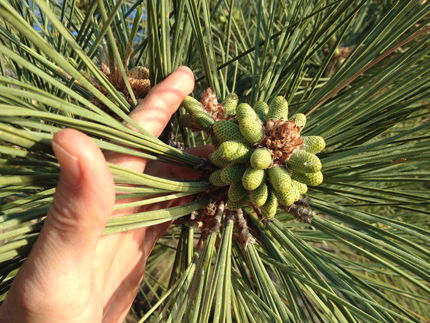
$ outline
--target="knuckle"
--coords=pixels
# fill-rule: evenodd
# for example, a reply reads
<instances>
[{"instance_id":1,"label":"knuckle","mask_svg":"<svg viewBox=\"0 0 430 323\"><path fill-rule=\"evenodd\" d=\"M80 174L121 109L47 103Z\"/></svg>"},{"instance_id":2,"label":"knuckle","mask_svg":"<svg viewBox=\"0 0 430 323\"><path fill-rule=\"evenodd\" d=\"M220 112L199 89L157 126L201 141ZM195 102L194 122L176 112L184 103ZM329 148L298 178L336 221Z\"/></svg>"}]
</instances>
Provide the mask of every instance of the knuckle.
<instances>
[{"instance_id":1,"label":"knuckle","mask_svg":"<svg viewBox=\"0 0 430 323\"><path fill-rule=\"evenodd\" d=\"M64 232L74 231L79 225L76 220L76 215L77 209L75 203L68 198L63 196L60 194L56 195L51 205L48 214L48 218L52 218L50 222L55 228L60 230Z\"/></svg>"}]
</instances>

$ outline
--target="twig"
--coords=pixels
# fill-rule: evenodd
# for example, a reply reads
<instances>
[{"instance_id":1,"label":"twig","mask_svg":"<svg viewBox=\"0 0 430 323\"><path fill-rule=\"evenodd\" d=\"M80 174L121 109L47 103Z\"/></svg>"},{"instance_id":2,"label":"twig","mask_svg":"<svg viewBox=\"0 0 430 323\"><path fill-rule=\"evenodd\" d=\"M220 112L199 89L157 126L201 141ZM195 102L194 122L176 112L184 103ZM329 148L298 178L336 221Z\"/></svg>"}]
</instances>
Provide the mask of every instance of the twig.
<instances>
[{"instance_id":1,"label":"twig","mask_svg":"<svg viewBox=\"0 0 430 323\"><path fill-rule=\"evenodd\" d=\"M235 217L236 223L235 223L239 232L239 242L242 247L242 248L246 250L248 244L251 243L255 243L255 240L249 232L247 220L245 219L244 214L242 209L239 209L238 211L232 212Z\"/></svg>"}]
</instances>

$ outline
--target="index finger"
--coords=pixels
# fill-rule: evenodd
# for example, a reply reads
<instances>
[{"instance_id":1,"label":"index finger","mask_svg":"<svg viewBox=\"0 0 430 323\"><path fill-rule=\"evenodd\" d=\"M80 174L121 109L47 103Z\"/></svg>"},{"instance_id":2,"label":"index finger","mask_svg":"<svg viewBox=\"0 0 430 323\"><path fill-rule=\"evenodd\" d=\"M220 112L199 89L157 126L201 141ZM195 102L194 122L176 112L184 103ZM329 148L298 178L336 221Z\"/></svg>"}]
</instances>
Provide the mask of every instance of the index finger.
<instances>
[{"instance_id":1,"label":"index finger","mask_svg":"<svg viewBox=\"0 0 430 323\"><path fill-rule=\"evenodd\" d=\"M172 115L186 96L191 93L194 87L194 78L193 73L187 66L181 66L164 80L151 89L143 101L131 112L130 117L140 125L155 136L159 136L169 121ZM115 164L126 167L137 172L143 172L146 165L147 160L143 158L109 151L106 155L106 160Z\"/></svg>"}]
</instances>

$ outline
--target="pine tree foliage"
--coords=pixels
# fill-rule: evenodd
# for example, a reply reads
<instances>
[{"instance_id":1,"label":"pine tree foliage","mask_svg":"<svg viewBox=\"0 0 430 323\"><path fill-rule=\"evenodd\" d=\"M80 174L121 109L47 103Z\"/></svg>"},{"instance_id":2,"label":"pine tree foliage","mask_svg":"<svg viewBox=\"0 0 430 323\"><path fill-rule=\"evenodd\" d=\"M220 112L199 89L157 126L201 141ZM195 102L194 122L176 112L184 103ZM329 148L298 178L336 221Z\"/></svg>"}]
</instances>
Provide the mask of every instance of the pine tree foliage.
<instances>
[{"instance_id":1,"label":"pine tree foliage","mask_svg":"<svg viewBox=\"0 0 430 323\"><path fill-rule=\"evenodd\" d=\"M136 184L130 187L118 186L118 198L141 197L141 205L192 195L196 196L192 203L162 210L139 213L109 220L104 233L111 234L176 219L171 229L157 244L149 259L141 290L127 320L146 322L427 322L430 315L430 237L429 230L430 132L430 3L424 0L314 0L138 1L96 0L32 1L0 0L0 254L0 295L5 296L19 267L25 260L42 226L59 178L59 165L49 143L55 132L66 127L78 129L91 137L102 150L125 153L188 168L198 167L203 160L176 148L203 145L205 137L176 123L176 119L187 111L179 108L171 129L166 129L167 138L157 139L129 118L128 114L145 94L150 84L154 86L182 64L194 70L196 81L194 96L198 99L209 86L221 102L229 93L237 93L240 103L272 102L279 95L288 101L290 115L301 113L308 118L303 136L322 136L327 146L320 154L324 182L319 186L309 188L304 199L294 207L279 209L273 221L260 221L249 206L237 211L210 215L213 223L210 229L190 217L198 210L210 208L212 187L207 175L200 180L186 181L159 178L110 165L116 184ZM137 66L148 66L149 81L127 77L128 71ZM129 129L123 121L133 125L140 133Z\"/></svg>"}]
</instances>

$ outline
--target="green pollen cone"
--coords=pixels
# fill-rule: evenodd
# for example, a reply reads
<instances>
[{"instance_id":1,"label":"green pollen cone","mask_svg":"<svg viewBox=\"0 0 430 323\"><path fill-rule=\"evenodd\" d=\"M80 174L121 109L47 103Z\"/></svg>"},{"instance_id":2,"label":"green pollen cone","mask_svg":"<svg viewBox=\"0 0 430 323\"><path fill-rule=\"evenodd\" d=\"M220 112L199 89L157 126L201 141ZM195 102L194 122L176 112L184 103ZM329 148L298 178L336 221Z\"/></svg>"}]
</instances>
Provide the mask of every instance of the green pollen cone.
<instances>
[{"instance_id":1,"label":"green pollen cone","mask_svg":"<svg viewBox=\"0 0 430 323\"><path fill-rule=\"evenodd\" d=\"M226 110L226 115L228 116L234 114L235 114L236 108L239 100L238 96L235 93L231 93L225 97L222 103L222 105Z\"/></svg>"},{"instance_id":2,"label":"green pollen cone","mask_svg":"<svg viewBox=\"0 0 430 323\"><path fill-rule=\"evenodd\" d=\"M241 182L238 182L231 185L230 186L228 192L228 197L231 201L235 202L239 201L243 199L248 196L248 191L244 188Z\"/></svg>"},{"instance_id":3,"label":"green pollen cone","mask_svg":"<svg viewBox=\"0 0 430 323\"><path fill-rule=\"evenodd\" d=\"M295 180L292 180L292 185L295 185L296 186L298 190L300 195L302 195L306 194L307 190L308 190L307 185L302 183Z\"/></svg>"},{"instance_id":4,"label":"green pollen cone","mask_svg":"<svg viewBox=\"0 0 430 323\"><path fill-rule=\"evenodd\" d=\"M292 181L291 190L293 190L295 195L294 199L294 203L295 202L299 200L301 195L300 190L300 185L305 185L296 181Z\"/></svg>"},{"instance_id":5,"label":"green pollen cone","mask_svg":"<svg viewBox=\"0 0 430 323\"><path fill-rule=\"evenodd\" d=\"M293 204L296 200L297 195L300 197L299 193L296 187L292 186L291 186L289 190L285 192L281 192L276 190L274 190L274 194L275 194L279 203L285 206L289 206Z\"/></svg>"},{"instance_id":6,"label":"green pollen cone","mask_svg":"<svg viewBox=\"0 0 430 323\"><path fill-rule=\"evenodd\" d=\"M292 180L293 179L309 186L315 186L320 185L323 181L323 175L320 170L319 172L311 173L307 173L293 172L292 176Z\"/></svg>"},{"instance_id":7,"label":"green pollen cone","mask_svg":"<svg viewBox=\"0 0 430 323\"><path fill-rule=\"evenodd\" d=\"M280 119L283 118L284 120L288 120L288 103L284 97L280 96L278 96L270 103L268 112L266 116L266 121L268 121L271 119L275 120L275 121Z\"/></svg>"},{"instance_id":8,"label":"green pollen cone","mask_svg":"<svg viewBox=\"0 0 430 323\"><path fill-rule=\"evenodd\" d=\"M317 156L303 150L296 150L290 157L287 162L289 168L292 170L303 173L314 173L320 170L322 166L321 162Z\"/></svg>"},{"instance_id":9,"label":"green pollen cone","mask_svg":"<svg viewBox=\"0 0 430 323\"><path fill-rule=\"evenodd\" d=\"M220 153L216 150L215 149L208 157L209 161L214 165L220 168L222 168L228 165L230 162L223 160L219 154Z\"/></svg>"},{"instance_id":10,"label":"green pollen cone","mask_svg":"<svg viewBox=\"0 0 430 323\"><path fill-rule=\"evenodd\" d=\"M266 203L262 206L260 208L262 214L264 218L268 219L272 218L276 215L278 203L277 199L273 191L274 190L269 189L268 196Z\"/></svg>"},{"instance_id":11,"label":"green pollen cone","mask_svg":"<svg viewBox=\"0 0 430 323\"><path fill-rule=\"evenodd\" d=\"M195 99L189 96L188 96L182 101L181 106L185 108L189 114L191 114L196 111L203 111L201 103Z\"/></svg>"},{"instance_id":12,"label":"green pollen cone","mask_svg":"<svg viewBox=\"0 0 430 323\"><path fill-rule=\"evenodd\" d=\"M275 190L277 190L281 192L286 192L290 189L291 185L291 178L287 168L280 166L274 166L276 167L269 168L268 171L268 175L269 179Z\"/></svg>"},{"instance_id":13,"label":"green pollen cone","mask_svg":"<svg viewBox=\"0 0 430 323\"><path fill-rule=\"evenodd\" d=\"M263 121L266 120L267 112L268 114L269 107L266 102L262 101L257 101L253 108L257 115L258 115L259 119Z\"/></svg>"},{"instance_id":14,"label":"green pollen cone","mask_svg":"<svg viewBox=\"0 0 430 323\"><path fill-rule=\"evenodd\" d=\"M245 138L251 145L256 144L261 142L264 137L264 129L260 123L256 121L252 118L247 117L239 121L240 125L239 124L240 130L240 131Z\"/></svg>"},{"instance_id":15,"label":"green pollen cone","mask_svg":"<svg viewBox=\"0 0 430 323\"><path fill-rule=\"evenodd\" d=\"M195 111L192 115L192 120L197 126L199 128L202 130L206 131L210 130L211 126L214 124L214 120L212 116L204 111Z\"/></svg>"},{"instance_id":16,"label":"green pollen cone","mask_svg":"<svg viewBox=\"0 0 430 323\"><path fill-rule=\"evenodd\" d=\"M213 130L216 138L220 143L227 141L236 140L240 140L244 137L243 136L238 125L232 122L224 120L220 120L216 122L215 122L213 126Z\"/></svg>"},{"instance_id":17,"label":"green pollen cone","mask_svg":"<svg viewBox=\"0 0 430 323\"><path fill-rule=\"evenodd\" d=\"M298 114L294 114L290 119L290 121L295 121L296 126L301 127L305 127L307 119L305 115L301 113L296 113Z\"/></svg>"},{"instance_id":18,"label":"green pollen cone","mask_svg":"<svg viewBox=\"0 0 430 323\"><path fill-rule=\"evenodd\" d=\"M244 198L240 200L235 202L231 200L228 200L227 203L227 209L234 211L239 209L247 205L248 200L249 200L248 196L245 196Z\"/></svg>"},{"instance_id":19,"label":"green pollen cone","mask_svg":"<svg viewBox=\"0 0 430 323\"><path fill-rule=\"evenodd\" d=\"M303 138L302 136L303 142L302 150L304 150L310 153L315 154L321 151L325 148L325 141L322 137L318 136L304 136Z\"/></svg>"},{"instance_id":20,"label":"green pollen cone","mask_svg":"<svg viewBox=\"0 0 430 323\"><path fill-rule=\"evenodd\" d=\"M242 182L243 186L245 189L250 191L254 190L260 186L263 182L265 179L265 171L263 170L257 170L251 167L248 167L244 173L242 178Z\"/></svg>"},{"instance_id":21,"label":"green pollen cone","mask_svg":"<svg viewBox=\"0 0 430 323\"><path fill-rule=\"evenodd\" d=\"M246 165L244 164L230 164L223 168L221 172L221 177L222 181L230 185L237 182L240 182L246 169Z\"/></svg>"},{"instance_id":22,"label":"green pollen cone","mask_svg":"<svg viewBox=\"0 0 430 323\"><path fill-rule=\"evenodd\" d=\"M192 118L191 115L187 114L183 114L178 117L178 124L183 127L188 127L190 126L192 122Z\"/></svg>"},{"instance_id":23,"label":"green pollen cone","mask_svg":"<svg viewBox=\"0 0 430 323\"><path fill-rule=\"evenodd\" d=\"M212 185L221 187L222 186L227 186L228 184L223 181L221 177L221 173L222 171L221 169L212 173L209 178L209 181Z\"/></svg>"},{"instance_id":24,"label":"green pollen cone","mask_svg":"<svg viewBox=\"0 0 430 323\"><path fill-rule=\"evenodd\" d=\"M254 190L250 191L249 194L250 200L254 206L259 207L260 207L266 203L268 196L268 187L266 183L262 183L259 187Z\"/></svg>"},{"instance_id":25,"label":"green pollen cone","mask_svg":"<svg viewBox=\"0 0 430 323\"><path fill-rule=\"evenodd\" d=\"M250 162L252 167L256 169L265 169L271 165L272 161L272 156L268 149L264 148L259 148L255 150L254 150L251 156Z\"/></svg>"},{"instance_id":26,"label":"green pollen cone","mask_svg":"<svg viewBox=\"0 0 430 323\"><path fill-rule=\"evenodd\" d=\"M240 141L236 140L237 141L227 141L222 143L218 148L219 154L224 160L237 163L242 162L248 162L250 158L252 147L244 141Z\"/></svg>"},{"instance_id":27,"label":"green pollen cone","mask_svg":"<svg viewBox=\"0 0 430 323\"><path fill-rule=\"evenodd\" d=\"M329 38L328 43L329 47L333 47L336 44L337 40L336 36L334 35L333 35Z\"/></svg>"},{"instance_id":28,"label":"green pollen cone","mask_svg":"<svg viewBox=\"0 0 430 323\"><path fill-rule=\"evenodd\" d=\"M242 119L246 118L250 118L255 120L258 121L259 119L257 114L256 113L249 104L245 103L240 103L236 109L236 117L240 123Z\"/></svg>"}]
</instances>

